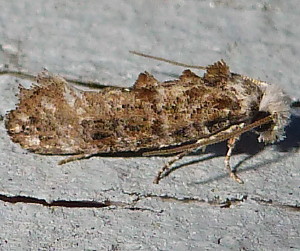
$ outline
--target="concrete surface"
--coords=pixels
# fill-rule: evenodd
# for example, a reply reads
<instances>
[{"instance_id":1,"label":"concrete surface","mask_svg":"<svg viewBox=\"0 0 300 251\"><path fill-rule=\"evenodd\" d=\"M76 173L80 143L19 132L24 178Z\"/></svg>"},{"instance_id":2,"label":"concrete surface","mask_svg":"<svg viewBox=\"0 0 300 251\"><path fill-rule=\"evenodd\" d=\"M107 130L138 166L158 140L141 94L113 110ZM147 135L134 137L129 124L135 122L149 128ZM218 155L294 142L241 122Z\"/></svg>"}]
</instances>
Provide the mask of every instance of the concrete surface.
<instances>
[{"instance_id":1,"label":"concrete surface","mask_svg":"<svg viewBox=\"0 0 300 251\"><path fill-rule=\"evenodd\" d=\"M167 158L103 158L99 157L58 166L56 162L64 157L57 156L42 156L29 153L10 141L4 127L4 122L0 120L0 250L7 250L300 250L300 212L299 197L300 185L299 166L300 118L293 117L285 141L279 144L265 147L257 142L254 134L244 135L238 145L231 163L238 166L245 185L232 182L223 166L224 144L209 147L206 153L186 157L179 164L181 168L173 172L158 185L152 184L152 180ZM132 86L139 72L147 70L161 80L171 79L181 73L182 68L132 55L127 51L135 50L191 64L206 65L222 58L230 65L233 71L281 85L293 98L300 98L299 82L300 32L299 1L264 1L228 0L200 1L162 0L58 1L1 0L0 5L0 67L23 71L35 74L45 67L50 71L65 76L119 86ZM3 74L0 78L0 115L4 116L7 111L15 107L18 83L29 86L31 82Z\"/></svg>"}]
</instances>

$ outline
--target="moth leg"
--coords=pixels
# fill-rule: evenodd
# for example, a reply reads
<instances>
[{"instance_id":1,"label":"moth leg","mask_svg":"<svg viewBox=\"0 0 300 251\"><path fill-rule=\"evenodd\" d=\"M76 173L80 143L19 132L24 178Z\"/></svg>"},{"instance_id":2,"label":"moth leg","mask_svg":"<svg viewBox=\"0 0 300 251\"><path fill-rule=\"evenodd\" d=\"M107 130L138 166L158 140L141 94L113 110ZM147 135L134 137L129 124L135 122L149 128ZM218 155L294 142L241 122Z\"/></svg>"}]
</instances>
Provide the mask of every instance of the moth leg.
<instances>
[{"instance_id":1,"label":"moth leg","mask_svg":"<svg viewBox=\"0 0 300 251\"><path fill-rule=\"evenodd\" d=\"M181 159L185 156L191 152L191 150L187 150L187 151L182 152L178 154L172 159L164 166L161 169L158 173L156 177L153 182L153 183L158 184L160 180L164 177L162 174L167 172L169 171L172 164Z\"/></svg>"},{"instance_id":2,"label":"moth leg","mask_svg":"<svg viewBox=\"0 0 300 251\"><path fill-rule=\"evenodd\" d=\"M85 159L92 157L92 156L96 154L79 154L77 155L73 155L75 156L68 157L58 162L58 165L62 165L70 162L78 160Z\"/></svg>"},{"instance_id":3,"label":"moth leg","mask_svg":"<svg viewBox=\"0 0 300 251\"><path fill-rule=\"evenodd\" d=\"M227 142L228 150L226 155L225 158L224 163L225 161L225 166L229 172L230 177L239 183L242 184L244 183L243 180L238 177L236 173L236 170L232 170L232 168L230 166L230 160L232 153L233 149L234 149L237 139L235 136L234 138L230 138Z\"/></svg>"}]
</instances>

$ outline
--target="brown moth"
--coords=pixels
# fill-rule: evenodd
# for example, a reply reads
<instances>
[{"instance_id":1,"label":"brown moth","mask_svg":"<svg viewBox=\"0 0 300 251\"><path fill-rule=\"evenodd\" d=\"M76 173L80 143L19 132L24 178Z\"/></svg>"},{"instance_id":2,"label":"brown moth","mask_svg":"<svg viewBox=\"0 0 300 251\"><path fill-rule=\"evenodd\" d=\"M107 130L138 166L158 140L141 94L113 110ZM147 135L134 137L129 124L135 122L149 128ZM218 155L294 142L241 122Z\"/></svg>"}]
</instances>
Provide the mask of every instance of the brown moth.
<instances>
[{"instance_id":1,"label":"brown moth","mask_svg":"<svg viewBox=\"0 0 300 251\"><path fill-rule=\"evenodd\" d=\"M60 164L104 153L143 152L143 156L177 154L170 162L161 169L155 180L157 184L162 177L164 172L168 171L172 163L193 151L218 142L228 140L228 151L224 161L232 178L241 183L243 182L230 167L229 160L236 141L241 134L254 128L258 128L259 140L269 144L284 139L284 127L289 123L290 113L290 99L279 87L235 73L230 72L229 67L222 60L206 67L199 66L195 67L139 53L133 52L135 54L160 60L180 65L202 69L206 71L202 77L186 69L178 79L164 82L160 82L147 72L140 74L134 85L130 88L107 87L98 91L82 91L71 85L63 78L45 71L38 75L36 83L29 90L20 86L19 102L16 108L8 113L5 123L6 128L13 142L18 143L24 148L32 152L40 154L66 155L74 155L60 162Z\"/></svg>"}]
</instances>

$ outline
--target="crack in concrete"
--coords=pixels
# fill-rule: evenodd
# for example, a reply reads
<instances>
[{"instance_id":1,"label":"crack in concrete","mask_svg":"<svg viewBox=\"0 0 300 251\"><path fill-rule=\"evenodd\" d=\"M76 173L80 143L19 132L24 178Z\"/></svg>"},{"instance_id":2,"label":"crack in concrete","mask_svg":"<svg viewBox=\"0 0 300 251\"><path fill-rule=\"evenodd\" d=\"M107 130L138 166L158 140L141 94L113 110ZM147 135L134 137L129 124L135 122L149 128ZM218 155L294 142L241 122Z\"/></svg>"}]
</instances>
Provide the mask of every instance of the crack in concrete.
<instances>
[{"instance_id":1,"label":"crack in concrete","mask_svg":"<svg viewBox=\"0 0 300 251\"><path fill-rule=\"evenodd\" d=\"M14 204L19 203L32 204L36 204L48 207L54 207L77 208L105 208L110 207L111 211L112 210L116 208L119 209L121 208L133 211L149 211L155 213L161 213L164 211L162 210L154 210L150 208L134 207L134 203L127 203L107 200L103 202L91 201L85 200L79 201L55 200L51 202L48 202L44 199L39 199L34 197L26 196L11 196L0 194L0 201L6 202Z\"/></svg>"},{"instance_id":2,"label":"crack in concrete","mask_svg":"<svg viewBox=\"0 0 300 251\"><path fill-rule=\"evenodd\" d=\"M12 203L13 204L20 203L33 204L37 204L49 207L58 207L79 208L91 208L89 207L97 208L108 207L113 205L114 204L109 201L102 202L92 201L73 201L61 200L57 200L50 202L48 202L44 199L40 199L28 196L14 196L0 195L0 200L6 202Z\"/></svg>"},{"instance_id":3,"label":"crack in concrete","mask_svg":"<svg viewBox=\"0 0 300 251\"><path fill-rule=\"evenodd\" d=\"M296 204L296 205L283 204L279 202L271 200L272 199L267 200L256 197L251 197L250 199L248 195L244 195L239 198L227 198L224 200L218 199L220 198L216 198L213 200L206 200L197 198L187 197L180 198L175 196L163 195L147 194L143 194L136 192L130 192L122 191L124 194L137 197L137 198L133 200L136 202L144 198L158 198L162 200L163 201L174 201L184 203L192 203L205 204L211 206L216 206L222 208L229 208L234 205L238 205L246 201L247 200L251 200L256 202L261 205L269 205L283 209L296 212L300 211L300 206Z\"/></svg>"},{"instance_id":4,"label":"crack in concrete","mask_svg":"<svg viewBox=\"0 0 300 251\"><path fill-rule=\"evenodd\" d=\"M144 194L136 192L130 192L122 191L123 194L136 197L132 203L127 203L123 202L106 200L102 202L95 201L81 200L76 201L60 200L55 200L51 202L47 202L46 200L28 196L11 196L0 194L0 201L6 202L14 204L18 203L33 204L37 204L49 207L81 208L105 208L109 207L110 210L115 209L125 209L133 211L147 211L155 213L161 213L165 210L155 210L151 208L139 207L135 207L138 201L148 198L157 198L163 201L170 201L182 203L194 203L211 206L216 206L222 208L229 208L234 205L239 205L247 200L251 200L261 205L266 206L271 206L283 209L294 212L300 212L300 206L296 204L296 205L283 204L279 202L270 199L268 200L257 197L248 198L248 196L244 195L240 198L228 198L224 201L217 198L213 200L207 200L196 198L188 197L184 197L180 198L175 196L166 195Z\"/></svg>"},{"instance_id":5,"label":"crack in concrete","mask_svg":"<svg viewBox=\"0 0 300 251\"><path fill-rule=\"evenodd\" d=\"M163 201L173 201L183 203L190 203L205 204L211 206L217 206L221 208L228 208L232 206L232 205L236 205L241 203L247 200L247 195L244 195L240 198L235 198L227 199L224 201L217 198L213 200L206 200L197 198L189 197L184 197L180 198L175 196L165 195L146 194L142 194L137 192L130 192L122 191L122 193L131 196L135 196L138 198L134 199L135 203L143 199L144 198L157 198L162 200Z\"/></svg>"},{"instance_id":6,"label":"crack in concrete","mask_svg":"<svg viewBox=\"0 0 300 251\"><path fill-rule=\"evenodd\" d=\"M267 206L271 205L271 206L280 208L285 209L289 211L296 212L300 212L300 205L296 204L295 205L283 204L279 202L275 201L271 200L273 199L268 199L268 200L256 197L254 197L250 199L256 202L261 205Z\"/></svg>"}]
</instances>

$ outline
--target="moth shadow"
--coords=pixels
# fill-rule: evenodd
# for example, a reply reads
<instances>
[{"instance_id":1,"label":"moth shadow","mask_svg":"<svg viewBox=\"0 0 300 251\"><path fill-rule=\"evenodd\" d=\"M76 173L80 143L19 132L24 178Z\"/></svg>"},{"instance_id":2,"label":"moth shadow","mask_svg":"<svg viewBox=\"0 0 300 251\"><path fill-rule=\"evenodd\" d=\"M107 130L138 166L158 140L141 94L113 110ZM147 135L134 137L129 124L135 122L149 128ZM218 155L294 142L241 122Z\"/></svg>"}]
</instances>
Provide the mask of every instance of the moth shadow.
<instances>
[{"instance_id":1,"label":"moth shadow","mask_svg":"<svg viewBox=\"0 0 300 251\"><path fill-rule=\"evenodd\" d=\"M232 169L237 169L241 165L247 160L253 157L257 154L264 148L264 144L257 142L257 136L253 133L245 133L245 135L242 135L236 146L232 155L232 158L234 158L234 155L245 153L249 155L249 156L234 166L232 166ZM209 146L206 149L205 154L211 154L211 155L203 158L194 160L177 165L175 165L166 171L162 177L164 178L168 176L173 172L181 168L187 167L194 164L205 163L205 161L219 157L225 157L227 150L226 142L222 142L215 145ZM204 184L212 182L223 178L229 175L227 173L216 177L207 179L207 180L199 182L192 182L195 184ZM189 155L192 156L198 156L204 153L200 150ZM247 142L247 147L245 147L245 142ZM223 163L224 169L225 173L225 165Z\"/></svg>"},{"instance_id":2,"label":"moth shadow","mask_svg":"<svg viewBox=\"0 0 300 251\"><path fill-rule=\"evenodd\" d=\"M298 116L292 116L291 119L291 121L289 125L286 129L286 136L285 140L278 143L276 145L277 150L281 152L289 152L298 148L299 148L300 144L300 117Z\"/></svg>"},{"instance_id":3,"label":"moth shadow","mask_svg":"<svg viewBox=\"0 0 300 251\"><path fill-rule=\"evenodd\" d=\"M267 165L278 161L291 155L289 154L270 160L267 160L255 165L249 166L239 171L238 168L245 162L253 158L267 146L263 143L257 141L258 136L254 132L249 132L242 135L240 139L237 143L233 153L233 157L238 154L246 154L250 156L248 156L233 166L232 167L233 170L238 170L238 173L242 173L251 170L256 170L263 167ZM280 152L292 152L299 148L300 142L300 117L292 116L290 125L286 129L286 137L283 141L276 143L274 149ZM225 157L227 150L226 144L227 143L223 142L218 144L207 147L205 153L211 153L212 155L203 158L178 165L176 165L164 173L163 177L170 175L173 171L190 165L204 162L207 160L212 159L218 157ZM197 182L193 182L193 184L205 184L222 179L228 177L228 172L226 171L224 165L224 173L215 177L210 178L202 181ZM190 155L197 155L201 154L201 150Z\"/></svg>"}]
</instances>

